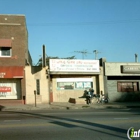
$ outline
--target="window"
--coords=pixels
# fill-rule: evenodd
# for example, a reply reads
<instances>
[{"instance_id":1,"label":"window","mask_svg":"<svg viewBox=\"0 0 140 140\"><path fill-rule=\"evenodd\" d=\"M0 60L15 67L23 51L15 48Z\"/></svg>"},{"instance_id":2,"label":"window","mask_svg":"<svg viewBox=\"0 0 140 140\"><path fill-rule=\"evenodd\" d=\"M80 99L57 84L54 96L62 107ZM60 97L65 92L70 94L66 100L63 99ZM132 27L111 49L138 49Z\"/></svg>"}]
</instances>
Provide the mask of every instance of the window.
<instances>
[{"instance_id":1,"label":"window","mask_svg":"<svg viewBox=\"0 0 140 140\"><path fill-rule=\"evenodd\" d=\"M11 47L0 47L0 56L3 57L10 57L11 55Z\"/></svg>"},{"instance_id":2,"label":"window","mask_svg":"<svg viewBox=\"0 0 140 140\"><path fill-rule=\"evenodd\" d=\"M88 89L92 87L93 89L93 83L91 78L59 78L61 79L57 79L57 89L60 90L78 90L83 89L81 90L85 89Z\"/></svg>"},{"instance_id":3,"label":"window","mask_svg":"<svg viewBox=\"0 0 140 140\"><path fill-rule=\"evenodd\" d=\"M88 81L90 82L84 81L80 81L82 82L75 82L75 89L88 89L92 87L93 87L93 82Z\"/></svg>"},{"instance_id":4,"label":"window","mask_svg":"<svg viewBox=\"0 0 140 140\"><path fill-rule=\"evenodd\" d=\"M125 82L118 82L117 84L117 88L118 92L135 92L139 91L139 86L138 82L127 82L123 81Z\"/></svg>"},{"instance_id":5,"label":"window","mask_svg":"<svg viewBox=\"0 0 140 140\"><path fill-rule=\"evenodd\" d=\"M36 81L36 91L37 95L40 95L40 80L38 78Z\"/></svg>"},{"instance_id":6,"label":"window","mask_svg":"<svg viewBox=\"0 0 140 140\"><path fill-rule=\"evenodd\" d=\"M74 82L58 82L57 85L57 89L74 89Z\"/></svg>"},{"instance_id":7,"label":"window","mask_svg":"<svg viewBox=\"0 0 140 140\"><path fill-rule=\"evenodd\" d=\"M12 46L12 40L10 39L0 39L0 57L9 57L13 55L11 55L12 51L11 52L12 48L11 50Z\"/></svg>"}]
</instances>

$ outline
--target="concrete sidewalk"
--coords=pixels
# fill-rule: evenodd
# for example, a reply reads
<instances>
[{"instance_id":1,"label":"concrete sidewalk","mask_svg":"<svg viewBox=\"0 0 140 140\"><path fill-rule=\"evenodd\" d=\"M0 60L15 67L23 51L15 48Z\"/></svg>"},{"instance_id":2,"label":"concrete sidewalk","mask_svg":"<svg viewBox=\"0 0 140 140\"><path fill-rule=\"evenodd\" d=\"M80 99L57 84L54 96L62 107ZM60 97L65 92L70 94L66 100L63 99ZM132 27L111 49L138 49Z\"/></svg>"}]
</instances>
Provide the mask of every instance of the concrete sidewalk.
<instances>
[{"instance_id":1,"label":"concrete sidewalk","mask_svg":"<svg viewBox=\"0 0 140 140\"><path fill-rule=\"evenodd\" d=\"M140 102L127 102L119 103L121 102L106 103L108 104L94 103L89 105L85 104L76 104L67 102L63 103L54 102L50 104L37 104L36 106L34 105L10 105L0 106L2 112L3 111L16 111L33 110L47 110L54 109L52 110L58 109L56 110L61 109L68 109L66 110L73 109L90 109L88 108L93 109L103 109L107 108L109 109L113 108L111 109L127 108L140 108Z\"/></svg>"}]
</instances>

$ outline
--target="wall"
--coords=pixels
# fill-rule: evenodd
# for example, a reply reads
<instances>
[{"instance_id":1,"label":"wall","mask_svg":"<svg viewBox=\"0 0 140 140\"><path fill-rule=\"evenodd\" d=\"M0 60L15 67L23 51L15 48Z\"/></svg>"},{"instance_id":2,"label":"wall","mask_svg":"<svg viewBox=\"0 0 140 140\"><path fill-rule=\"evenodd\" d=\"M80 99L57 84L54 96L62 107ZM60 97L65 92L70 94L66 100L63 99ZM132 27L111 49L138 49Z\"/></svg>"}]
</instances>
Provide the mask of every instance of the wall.
<instances>
[{"instance_id":1,"label":"wall","mask_svg":"<svg viewBox=\"0 0 140 140\"><path fill-rule=\"evenodd\" d=\"M36 90L36 79L39 79L40 81L40 95L37 95L37 104L44 104L49 102L48 86L48 80L46 76L46 68L38 67L36 67L26 66L25 69L26 86L26 104L35 104L35 101L34 90Z\"/></svg>"},{"instance_id":2,"label":"wall","mask_svg":"<svg viewBox=\"0 0 140 140\"><path fill-rule=\"evenodd\" d=\"M114 101L118 102L117 101L121 102L126 101L140 101L140 92L118 92L117 89L117 80L109 80L107 81L108 91L109 101L112 102L116 102ZM118 80L121 81L125 81L123 80ZM129 81L131 81L130 79ZM134 79L133 81L135 81Z\"/></svg>"},{"instance_id":3,"label":"wall","mask_svg":"<svg viewBox=\"0 0 140 140\"><path fill-rule=\"evenodd\" d=\"M98 84L99 84L99 91L97 92L101 93L101 90L104 94L104 80L103 67L100 67L100 72Z\"/></svg>"},{"instance_id":4,"label":"wall","mask_svg":"<svg viewBox=\"0 0 140 140\"><path fill-rule=\"evenodd\" d=\"M53 85L53 101L56 102L68 102L70 98L78 98L82 96L83 96L84 90L79 90L81 89L77 90L79 89L75 90L57 90L57 78L60 78L58 77L55 78L54 77L52 81ZM93 78L93 87L96 93L96 90L95 77L92 77L91 78ZM90 77L81 77L83 76L79 77L81 76L77 77L76 78L90 78ZM73 78L75 78L74 76L70 77Z\"/></svg>"},{"instance_id":5,"label":"wall","mask_svg":"<svg viewBox=\"0 0 140 140\"><path fill-rule=\"evenodd\" d=\"M138 73L121 73L121 66L124 65L136 65L140 66L140 63L109 63L105 62L105 76L107 76L107 81L106 79L107 86L107 90L106 94L107 92L109 99L110 102L118 101L122 102L127 101L139 101L140 99L140 91L134 92L135 91L129 92L118 92L117 86L117 82L137 82L139 85L139 89L140 87L140 74Z\"/></svg>"},{"instance_id":6,"label":"wall","mask_svg":"<svg viewBox=\"0 0 140 140\"><path fill-rule=\"evenodd\" d=\"M140 74L131 74L121 73L120 67L122 66L120 65L140 65L140 63L109 63L105 62L105 75L108 76L132 76L139 75L140 77Z\"/></svg>"},{"instance_id":7,"label":"wall","mask_svg":"<svg viewBox=\"0 0 140 140\"><path fill-rule=\"evenodd\" d=\"M0 15L0 31L1 31L0 35L0 39L11 39L12 41L12 56L8 58L3 57L2 59L1 57L0 65L7 66L25 66L25 59L27 59L28 49L28 34L26 26L26 20L24 15Z\"/></svg>"},{"instance_id":8,"label":"wall","mask_svg":"<svg viewBox=\"0 0 140 140\"><path fill-rule=\"evenodd\" d=\"M70 98L74 98L76 99L82 96L83 96L84 92L85 91L80 89L78 90L79 89L75 90L57 90L57 78L91 78L93 79L93 83L94 93L97 94L95 93L100 93L100 91L103 91L104 93L104 88L103 73L103 69L104 68L100 67L100 74L97 74L87 75L87 73L84 74L84 73L80 75L81 74L77 75L79 74L73 75L69 75L71 74L67 75L66 74L56 75L52 76L52 80L53 96L53 102L68 102Z\"/></svg>"},{"instance_id":9,"label":"wall","mask_svg":"<svg viewBox=\"0 0 140 140\"><path fill-rule=\"evenodd\" d=\"M12 56L10 57L0 57L0 66L23 66L23 68L26 64L26 61L31 63L31 59L30 61L26 60L29 58L28 53L28 32L26 26L26 19L24 15L16 15L7 14L3 15L0 15L0 39L8 39L12 40ZM26 94L25 87L25 78L21 79L21 97Z\"/></svg>"}]
</instances>

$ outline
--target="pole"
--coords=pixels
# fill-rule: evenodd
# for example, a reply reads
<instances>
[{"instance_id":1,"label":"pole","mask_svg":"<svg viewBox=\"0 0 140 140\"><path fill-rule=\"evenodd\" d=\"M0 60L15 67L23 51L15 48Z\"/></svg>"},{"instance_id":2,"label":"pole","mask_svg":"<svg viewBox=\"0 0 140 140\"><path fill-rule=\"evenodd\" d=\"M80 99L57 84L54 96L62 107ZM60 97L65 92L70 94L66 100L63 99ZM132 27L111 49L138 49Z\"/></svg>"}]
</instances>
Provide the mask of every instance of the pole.
<instances>
[{"instance_id":1,"label":"pole","mask_svg":"<svg viewBox=\"0 0 140 140\"><path fill-rule=\"evenodd\" d=\"M50 93L51 95L50 90L50 72L48 68L48 74L47 72L48 76L48 87L49 99L49 104L51 104L51 97Z\"/></svg>"},{"instance_id":2,"label":"pole","mask_svg":"<svg viewBox=\"0 0 140 140\"><path fill-rule=\"evenodd\" d=\"M97 50L94 50L93 53L95 53L95 60L97 60L97 52L98 54Z\"/></svg>"},{"instance_id":3,"label":"pole","mask_svg":"<svg viewBox=\"0 0 140 140\"><path fill-rule=\"evenodd\" d=\"M46 67L46 54L45 45L43 45L42 48L43 52L42 59L42 67Z\"/></svg>"},{"instance_id":4,"label":"pole","mask_svg":"<svg viewBox=\"0 0 140 140\"><path fill-rule=\"evenodd\" d=\"M135 62L138 62L138 56L139 55L135 54Z\"/></svg>"}]
</instances>

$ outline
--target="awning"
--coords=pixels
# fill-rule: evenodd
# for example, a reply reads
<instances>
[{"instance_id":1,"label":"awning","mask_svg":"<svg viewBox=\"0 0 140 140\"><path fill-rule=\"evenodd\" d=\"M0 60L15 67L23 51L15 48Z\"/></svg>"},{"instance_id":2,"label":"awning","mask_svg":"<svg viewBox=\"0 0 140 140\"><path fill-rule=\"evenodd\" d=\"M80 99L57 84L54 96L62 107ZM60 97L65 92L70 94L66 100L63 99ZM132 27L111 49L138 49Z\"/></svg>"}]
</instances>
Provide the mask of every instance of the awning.
<instances>
[{"instance_id":1,"label":"awning","mask_svg":"<svg viewBox=\"0 0 140 140\"><path fill-rule=\"evenodd\" d=\"M12 47L12 40L10 39L0 39L0 47Z\"/></svg>"},{"instance_id":2,"label":"awning","mask_svg":"<svg viewBox=\"0 0 140 140\"><path fill-rule=\"evenodd\" d=\"M23 78L24 76L24 67L22 66L0 66L0 78Z\"/></svg>"}]
</instances>

